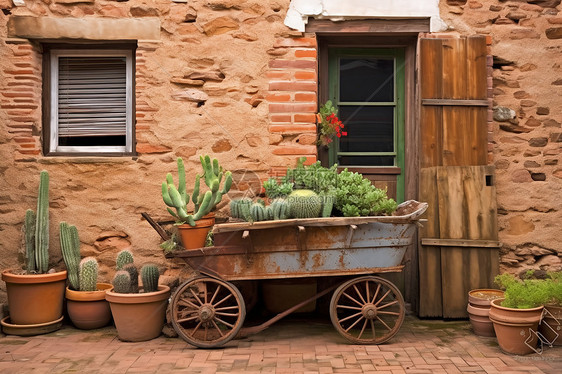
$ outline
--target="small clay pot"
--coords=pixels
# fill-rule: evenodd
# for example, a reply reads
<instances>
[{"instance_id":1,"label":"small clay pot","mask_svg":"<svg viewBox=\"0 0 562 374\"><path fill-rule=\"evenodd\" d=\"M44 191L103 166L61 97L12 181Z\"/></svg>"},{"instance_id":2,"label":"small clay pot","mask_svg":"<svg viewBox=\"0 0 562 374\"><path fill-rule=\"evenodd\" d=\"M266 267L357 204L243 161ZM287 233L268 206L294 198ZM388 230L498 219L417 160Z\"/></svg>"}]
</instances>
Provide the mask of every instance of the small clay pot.
<instances>
[{"instance_id":1,"label":"small clay pot","mask_svg":"<svg viewBox=\"0 0 562 374\"><path fill-rule=\"evenodd\" d=\"M182 246L186 249L196 249L204 247L208 232L210 231L213 226L215 222L215 213L210 213L199 220L195 222L197 226L191 226L188 224L184 224L177 226L180 237L182 242Z\"/></svg>"},{"instance_id":2,"label":"small clay pot","mask_svg":"<svg viewBox=\"0 0 562 374\"><path fill-rule=\"evenodd\" d=\"M503 297L504 291L493 289L476 289L468 292L468 297L469 303L467 307L467 310L474 333L479 336L494 337L495 333L492 322L489 318L489 315L491 300Z\"/></svg>"},{"instance_id":3,"label":"small clay pot","mask_svg":"<svg viewBox=\"0 0 562 374\"><path fill-rule=\"evenodd\" d=\"M67 300L67 310L69 317L76 328L88 330L100 328L108 325L111 320L111 312L109 304L105 299L106 290L110 290L113 286L108 283L97 283L97 291L80 291L72 290L67 287L65 295Z\"/></svg>"},{"instance_id":4,"label":"small clay pot","mask_svg":"<svg viewBox=\"0 0 562 374\"><path fill-rule=\"evenodd\" d=\"M558 346L562 346L562 307L550 305L545 306L546 311L543 316L543 319L538 329L548 342L554 345Z\"/></svg>"}]
</instances>

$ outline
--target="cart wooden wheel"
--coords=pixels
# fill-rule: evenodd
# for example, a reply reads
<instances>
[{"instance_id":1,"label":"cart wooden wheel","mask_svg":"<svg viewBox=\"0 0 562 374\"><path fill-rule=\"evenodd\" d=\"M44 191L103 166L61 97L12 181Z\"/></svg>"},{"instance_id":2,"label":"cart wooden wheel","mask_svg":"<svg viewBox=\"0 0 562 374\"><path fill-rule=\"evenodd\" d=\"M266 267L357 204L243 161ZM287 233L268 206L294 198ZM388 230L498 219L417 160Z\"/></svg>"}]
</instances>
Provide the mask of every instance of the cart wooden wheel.
<instances>
[{"instance_id":1,"label":"cart wooden wheel","mask_svg":"<svg viewBox=\"0 0 562 374\"><path fill-rule=\"evenodd\" d=\"M209 277L198 277L190 280L181 285L175 293L171 301L172 319L172 324L179 336L192 345L202 348L208 348L221 346L234 338L242 326L246 313L243 299L238 289L230 283Z\"/></svg>"},{"instance_id":2,"label":"cart wooden wheel","mask_svg":"<svg viewBox=\"0 0 562 374\"><path fill-rule=\"evenodd\" d=\"M375 276L364 276L347 281L337 288L331 299L330 312L331 321L338 332L349 341L358 344L379 344L387 341L397 333L404 320L405 310L404 300L399 290L388 280Z\"/></svg>"}]
</instances>

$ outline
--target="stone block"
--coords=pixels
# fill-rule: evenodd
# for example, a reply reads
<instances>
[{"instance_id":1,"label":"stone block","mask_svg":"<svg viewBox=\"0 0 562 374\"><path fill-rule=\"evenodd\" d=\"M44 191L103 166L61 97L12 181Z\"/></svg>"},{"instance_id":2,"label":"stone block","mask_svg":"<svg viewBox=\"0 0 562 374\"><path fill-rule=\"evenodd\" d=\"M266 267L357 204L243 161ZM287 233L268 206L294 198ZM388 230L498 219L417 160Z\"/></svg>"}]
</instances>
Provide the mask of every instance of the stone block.
<instances>
[{"instance_id":1,"label":"stone block","mask_svg":"<svg viewBox=\"0 0 562 374\"><path fill-rule=\"evenodd\" d=\"M206 23L202 26L204 33L208 36L218 35L239 29L239 24L233 19L227 16L222 16L224 17L219 17L212 20Z\"/></svg>"},{"instance_id":2,"label":"stone block","mask_svg":"<svg viewBox=\"0 0 562 374\"><path fill-rule=\"evenodd\" d=\"M562 39L562 27L557 27L555 28L548 28L545 32L546 37L549 39Z\"/></svg>"}]
</instances>

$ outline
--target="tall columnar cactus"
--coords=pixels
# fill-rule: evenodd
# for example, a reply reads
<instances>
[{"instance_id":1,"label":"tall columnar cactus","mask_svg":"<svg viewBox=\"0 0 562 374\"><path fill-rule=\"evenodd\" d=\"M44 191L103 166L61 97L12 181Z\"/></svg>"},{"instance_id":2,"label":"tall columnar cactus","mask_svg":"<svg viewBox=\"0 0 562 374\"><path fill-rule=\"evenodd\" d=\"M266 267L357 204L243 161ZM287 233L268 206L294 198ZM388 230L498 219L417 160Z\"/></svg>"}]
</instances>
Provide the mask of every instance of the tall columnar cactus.
<instances>
[{"instance_id":1,"label":"tall columnar cactus","mask_svg":"<svg viewBox=\"0 0 562 374\"><path fill-rule=\"evenodd\" d=\"M79 277L79 291L96 291L97 289L98 267L98 263L94 257L86 257L80 261L79 268L80 272Z\"/></svg>"},{"instance_id":2,"label":"tall columnar cactus","mask_svg":"<svg viewBox=\"0 0 562 374\"><path fill-rule=\"evenodd\" d=\"M157 266L153 264L145 264L141 269L141 278L143 286L144 292L154 292L158 290L158 282L160 274Z\"/></svg>"},{"instance_id":3,"label":"tall columnar cactus","mask_svg":"<svg viewBox=\"0 0 562 374\"><path fill-rule=\"evenodd\" d=\"M181 157L177 158L178 172L178 186L176 187L171 173L167 174L166 179L162 184L162 196L165 203L168 207L168 212L177 219L192 226L196 225L195 221L200 219L211 211L221 200L223 195L230 190L232 183L232 176L230 172L224 173L216 159L211 160L208 155L204 157L201 155L200 160L204 170L203 176L197 174L191 200L194 204L194 214L187 214L187 205L190 201L190 197L187 193L185 175L185 168ZM200 181L202 177L209 189L204 195L200 196ZM224 174L225 180L222 190L220 184ZM175 212L171 208L175 208Z\"/></svg>"},{"instance_id":4,"label":"tall columnar cactus","mask_svg":"<svg viewBox=\"0 0 562 374\"><path fill-rule=\"evenodd\" d=\"M70 288L74 290L80 290L79 263L80 265L80 243L77 229L76 227L65 222L61 222L59 225L61 248L63 258L67 268L69 283L70 281Z\"/></svg>"},{"instance_id":5,"label":"tall columnar cactus","mask_svg":"<svg viewBox=\"0 0 562 374\"><path fill-rule=\"evenodd\" d=\"M121 293L131 293L131 280L130 275L127 271L123 270L118 270L115 274L112 281L112 284L114 288L114 292Z\"/></svg>"},{"instance_id":6,"label":"tall columnar cactus","mask_svg":"<svg viewBox=\"0 0 562 374\"><path fill-rule=\"evenodd\" d=\"M132 254L129 250L125 249L124 249L117 254L116 263L116 269L118 270L122 270L125 265L130 264L134 262L134 259Z\"/></svg>"},{"instance_id":7,"label":"tall columnar cactus","mask_svg":"<svg viewBox=\"0 0 562 374\"><path fill-rule=\"evenodd\" d=\"M48 271L49 253L49 214L48 210L49 206L49 175L47 171L42 171L40 175L40 180L38 196L35 233L35 262L38 273L45 273Z\"/></svg>"},{"instance_id":8,"label":"tall columnar cactus","mask_svg":"<svg viewBox=\"0 0 562 374\"><path fill-rule=\"evenodd\" d=\"M135 265L131 263L129 263L124 266L122 270L126 271L129 273L130 277L130 292L133 293L138 293L139 289L139 285L138 280L139 276L138 271Z\"/></svg>"},{"instance_id":9,"label":"tall columnar cactus","mask_svg":"<svg viewBox=\"0 0 562 374\"><path fill-rule=\"evenodd\" d=\"M29 208L26 212L24 224L25 245L26 249L26 268L28 272L35 271L36 267L35 260L35 229L36 219L35 212Z\"/></svg>"}]
</instances>

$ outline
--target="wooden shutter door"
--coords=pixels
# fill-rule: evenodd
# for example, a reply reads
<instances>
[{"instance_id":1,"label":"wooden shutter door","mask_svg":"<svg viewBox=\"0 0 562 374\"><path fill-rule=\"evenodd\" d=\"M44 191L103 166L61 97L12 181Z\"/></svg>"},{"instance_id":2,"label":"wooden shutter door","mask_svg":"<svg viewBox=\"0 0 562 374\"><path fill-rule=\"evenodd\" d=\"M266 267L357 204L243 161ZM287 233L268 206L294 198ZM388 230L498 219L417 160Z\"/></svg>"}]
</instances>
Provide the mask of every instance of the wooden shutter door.
<instances>
[{"instance_id":1,"label":"wooden shutter door","mask_svg":"<svg viewBox=\"0 0 562 374\"><path fill-rule=\"evenodd\" d=\"M423 317L466 318L467 294L470 289L492 287L493 277L499 272L499 258L497 237L496 204L493 166L487 166L488 143L487 138L487 119L488 113L486 60L487 56L485 37L477 36L464 38L422 38L419 45L419 79L421 99L420 124L420 199L429 203L427 215L428 221L420 231L421 245L418 252L419 256L420 292L418 313Z\"/></svg>"}]
</instances>

